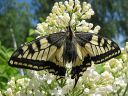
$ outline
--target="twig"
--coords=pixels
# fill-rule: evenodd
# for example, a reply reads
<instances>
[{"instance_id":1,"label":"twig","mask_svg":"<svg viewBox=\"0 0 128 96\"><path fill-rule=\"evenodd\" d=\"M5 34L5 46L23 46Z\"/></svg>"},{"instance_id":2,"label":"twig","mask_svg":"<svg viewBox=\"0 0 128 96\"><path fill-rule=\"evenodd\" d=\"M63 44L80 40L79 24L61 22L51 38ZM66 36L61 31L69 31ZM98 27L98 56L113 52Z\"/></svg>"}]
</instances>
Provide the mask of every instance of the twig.
<instances>
[{"instance_id":1,"label":"twig","mask_svg":"<svg viewBox=\"0 0 128 96\"><path fill-rule=\"evenodd\" d=\"M128 90L128 82L124 92L123 96L126 96L126 94Z\"/></svg>"},{"instance_id":2,"label":"twig","mask_svg":"<svg viewBox=\"0 0 128 96\"><path fill-rule=\"evenodd\" d=\"M17 49L17 45L15 37L13 30L14 29L10 29L10 30L12 37L13 42L13 46L15 50ZM20 74L23 76L24 76L24 72L23 69L19 69Z\"/></svg>"}]
</instances>

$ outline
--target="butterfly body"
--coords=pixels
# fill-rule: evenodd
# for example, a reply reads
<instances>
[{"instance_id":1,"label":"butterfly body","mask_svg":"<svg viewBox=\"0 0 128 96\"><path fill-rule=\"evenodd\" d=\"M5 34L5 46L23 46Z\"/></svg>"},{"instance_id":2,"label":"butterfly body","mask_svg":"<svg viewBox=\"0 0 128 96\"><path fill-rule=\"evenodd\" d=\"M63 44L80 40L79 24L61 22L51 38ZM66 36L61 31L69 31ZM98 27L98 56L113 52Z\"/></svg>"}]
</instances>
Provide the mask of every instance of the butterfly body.
<instances>
[{"instance_id":1,"label":"butterfly body","mask_svg":"<svg viewBox=\"0 0 128 96\"><path fill-rule=\"evenodd\" d=\"M70 27L66 29L68 29L68 31L66 33L66 37L64 47L63 55L64 61L70 63L71 62L75 62L75 61L77 57L77 53L75 45L76 43L75 35L71 29Z\"/></svg>"},{"instance_id":2,"label":"butterfly body","mask_svg":"<svg viewBox=\"0 0 128 96\"><path fill-rule=\"evenodd\" d=\"M91 66L91 62L93 62L96 64L98 64L117 56L121 53L119 46L113 41L95 34L87 32L73 32L70 27L67 27L67 31L65 32L61 32L55 33L45 36L43 36L29 43L27 43L18 48L12 55L9 61L9 65L13 67L16 67L30 69L39 71L40 70L46 70L50 73L52 73L58 76L63 77L65 76L66 72L66 63L72 62L71 77L73 80L75 77L75 86L78 80L78 79L86 69L86 68Z\"/></svg>"}]
</instances>

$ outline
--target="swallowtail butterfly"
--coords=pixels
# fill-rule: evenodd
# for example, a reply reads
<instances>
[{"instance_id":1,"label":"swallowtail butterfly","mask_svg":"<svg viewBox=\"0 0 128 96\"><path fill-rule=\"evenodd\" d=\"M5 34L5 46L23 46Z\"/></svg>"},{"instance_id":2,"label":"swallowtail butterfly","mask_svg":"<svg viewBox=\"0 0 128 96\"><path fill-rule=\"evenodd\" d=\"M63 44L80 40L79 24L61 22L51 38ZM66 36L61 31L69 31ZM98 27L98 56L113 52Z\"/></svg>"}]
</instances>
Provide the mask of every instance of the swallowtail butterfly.
<instances>
[{"instance_id":1,"label":"swallowtail butterfly","mask_svg":"<svg viewBox=\"0 0 128 96\"><path fill-rule=\"evenodd\" d=\"M13 67L23 68L35 70L39 71L40 70L47 70L48 72L61 77L64 77L66 73L66 63L71 62L72 62L71 77L73 80L75 77L75 86L77 83L78 79L82 74L82 72L86 71L87 67L89 67L91 66L91 62L93 62L96 64L98 64L117 56L121 53L119 46L113 41L106 38L93 33L85 32L73 32L71 28L69 27L67 27L67 31L65 32L61 32L55 33L38 38L29 43L26 43L17 49L12 55L9 61L9 65Z\"/></svg>"}]
</instances>

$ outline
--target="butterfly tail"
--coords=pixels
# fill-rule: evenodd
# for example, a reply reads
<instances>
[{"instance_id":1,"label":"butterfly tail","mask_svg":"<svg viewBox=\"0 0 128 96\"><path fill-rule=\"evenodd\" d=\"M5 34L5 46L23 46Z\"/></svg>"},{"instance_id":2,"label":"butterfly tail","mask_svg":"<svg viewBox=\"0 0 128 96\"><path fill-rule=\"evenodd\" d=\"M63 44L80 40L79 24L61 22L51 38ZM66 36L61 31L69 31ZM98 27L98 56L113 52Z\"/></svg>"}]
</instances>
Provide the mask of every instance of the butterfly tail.
<instances>
[{"instance_id":1,"label":"butterfly tail","mask_svg":"<svg viewBox=\"0 0 128 96\"><path fill-rule=\"evenodd\" d=\"M80 76L77 76L75 79L75 83L73 89L76 87L78 81Z\"/></svg>"}]
</instances>

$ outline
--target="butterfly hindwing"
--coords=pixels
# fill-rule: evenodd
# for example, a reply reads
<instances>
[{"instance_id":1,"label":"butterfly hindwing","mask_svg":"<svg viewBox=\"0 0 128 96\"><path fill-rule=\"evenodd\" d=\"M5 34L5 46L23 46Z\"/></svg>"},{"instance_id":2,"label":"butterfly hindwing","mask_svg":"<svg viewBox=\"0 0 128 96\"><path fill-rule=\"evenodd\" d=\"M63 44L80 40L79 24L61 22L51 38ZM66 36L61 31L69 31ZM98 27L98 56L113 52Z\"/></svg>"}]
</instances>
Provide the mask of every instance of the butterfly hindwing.
<instances>
[{"instance_id":1,"label":"butterfly hindwing","mask_svg":"<svg viewBox=\"0 0 128 96\"><path fill-rule=\"evenodd\" d=\"M24 68L28 69L37 70L37 71L46 69L47 70L51 73L56 74L54 75L64 76L66 72L65 66L64 66L62 57L63 51L63 45L62 47L64 37L64 33L62 32L58 33L55 33L48 36L43 36L29 43L27 43L23 45L16 50L11 57L9 61L9 65L15 67Z\"/></svg>"}]
</instances>

